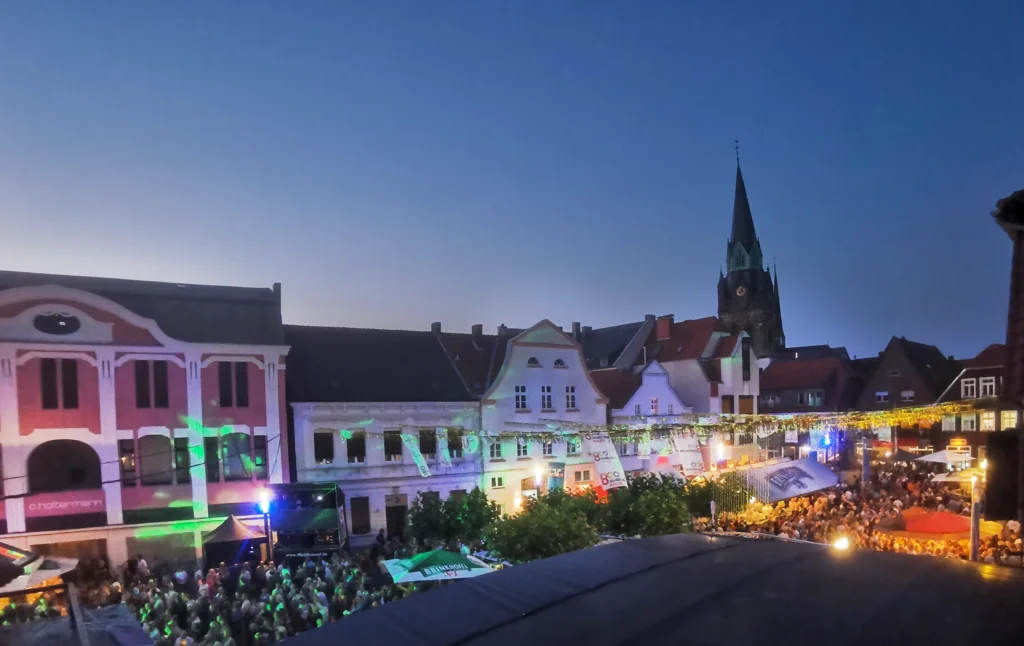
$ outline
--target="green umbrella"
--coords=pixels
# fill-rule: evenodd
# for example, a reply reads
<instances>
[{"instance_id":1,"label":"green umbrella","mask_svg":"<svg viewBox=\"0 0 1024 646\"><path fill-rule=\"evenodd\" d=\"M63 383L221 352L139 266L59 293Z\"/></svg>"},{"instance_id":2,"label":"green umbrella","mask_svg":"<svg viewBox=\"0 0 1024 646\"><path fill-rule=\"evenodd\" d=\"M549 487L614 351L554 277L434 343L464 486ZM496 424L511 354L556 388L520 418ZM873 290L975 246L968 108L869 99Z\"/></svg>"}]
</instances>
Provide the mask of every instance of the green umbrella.
<instances>
[{"instance_id":1,"label":"green umbrella","mask_svg":"<svg viewBox=\"0 0 1024 646\"><path fill-rule=\"evenodd\" d=\"M395 559L383 562L395 583L403 583L423 581L449 580L475 577L493 571L489 566L477 558L439 549L430 552L422 553L408 559Z\"/></svg>"}]
</instances>

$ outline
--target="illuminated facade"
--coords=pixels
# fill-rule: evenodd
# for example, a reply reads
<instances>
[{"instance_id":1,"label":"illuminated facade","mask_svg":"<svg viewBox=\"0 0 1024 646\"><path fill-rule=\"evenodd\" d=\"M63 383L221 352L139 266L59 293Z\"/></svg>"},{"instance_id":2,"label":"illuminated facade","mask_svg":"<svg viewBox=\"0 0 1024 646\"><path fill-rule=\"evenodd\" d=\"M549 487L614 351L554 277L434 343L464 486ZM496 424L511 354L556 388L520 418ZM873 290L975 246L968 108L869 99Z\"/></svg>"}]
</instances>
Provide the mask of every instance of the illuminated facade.
<instances>
[{"instance_id":1,"label":"illuminated facade","mask_svg":"<svg viewBox=\"0 0 1024 646\"><path fill-rule=\"evenodd\" d=\"M194 556L200 529L226 514L252 514L260 482L282 482L289 474L283 387L286 348L280 319L280 290L180 285L123 280L0 272L0 445L3 491L0 513L2 541L28 548L64 543L81 544L83 552L105 553L116 566L132 551Z\"/></svg>"}]
</instances>

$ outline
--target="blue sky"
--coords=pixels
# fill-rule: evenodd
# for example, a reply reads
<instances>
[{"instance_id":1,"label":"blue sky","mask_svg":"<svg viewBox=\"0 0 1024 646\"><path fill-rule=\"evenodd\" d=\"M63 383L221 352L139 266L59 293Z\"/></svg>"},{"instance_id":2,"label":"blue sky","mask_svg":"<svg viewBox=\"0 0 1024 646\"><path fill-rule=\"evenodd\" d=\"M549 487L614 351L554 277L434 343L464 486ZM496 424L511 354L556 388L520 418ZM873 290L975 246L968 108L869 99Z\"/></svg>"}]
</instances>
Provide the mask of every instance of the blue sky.
<instances>
[{"instance_id":1,"label":"blue sky","mask_svg":"<svg viewBox=\"0 0 1024 646\"><path fill-rule=\"evenodd\" d=\"M892 334L935 344L949 354L972 355L1005 336L1010 244L988 215L997 200L1024 185L1023 56L1014 27L1024 21L1024 2L490 2L16 2L0 1L0 230L6 231L1 268L215 284L284 285L286 321L300 323L424 329L439 319L447 330L468 331L470 324L527 326L542 318L601 326L669 312L682 319L715 314L717 272L724 262L734 182L733 140L738 138L754 218L767 260L778 263L785 329L790 344L831 343L862 357L880 351Z\"/></svg>"}]
</instances>

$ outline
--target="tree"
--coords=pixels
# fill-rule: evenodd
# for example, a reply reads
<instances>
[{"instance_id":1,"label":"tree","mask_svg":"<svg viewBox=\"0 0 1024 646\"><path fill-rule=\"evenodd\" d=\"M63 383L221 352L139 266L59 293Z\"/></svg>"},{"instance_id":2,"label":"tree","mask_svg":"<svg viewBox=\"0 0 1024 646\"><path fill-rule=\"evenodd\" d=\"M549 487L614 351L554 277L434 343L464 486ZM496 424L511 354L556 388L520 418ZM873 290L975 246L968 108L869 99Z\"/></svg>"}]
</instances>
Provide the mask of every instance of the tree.
<instances>
[{"instance_id":1,"label":"tree","mask_svg":"<svg viewBox=\"0 0 1024 646\"><path fill-rule=\"evenodd\" d=\"M485 493L477 487L457 501L452 495L446 502L446 515L453 520L452 524L455 529L455 534L463 543L470 543L478 541L482 538L485 528L500 517L500 511L497 505L488 499Z\"/></svg>"},{"instance_id":2,"label":"tree","mask_svg":"<svg viewBox=\"0 0 1024 646\"><path fill-rule=\"evenodd\" d=\"M597 532L587 522L584 514L565 505L552 505L530 500L519 515L500 518L488 527L485 533L486 544L501 557L513 563L520 563L586 548L598 542Z\"/></svg>"},{"instance_id":3,"label":"tree","mask_svg":"<svg viewBox=\"0 0 1024 646\"><path fill-rule=\"evenodd\" d=\"M419 541L430 540L448 540L455 534L444 505L438 496L427 496L419 495L410 505L407 516L408 534Z\"/></svg>"},{"instance_id":4,"label":"tree","mask_svg":"<svg viewBox=\"0 0 1024 646\"><path fill-rule=\"evenodd\" d=\"M689 510L682 496L668 488L658 488L645 491L639 495L634 504L635 514L639 521L638 533L642 536L655 536L688 532L692 530L693 524Z\"/></svg>"}]
</instances>

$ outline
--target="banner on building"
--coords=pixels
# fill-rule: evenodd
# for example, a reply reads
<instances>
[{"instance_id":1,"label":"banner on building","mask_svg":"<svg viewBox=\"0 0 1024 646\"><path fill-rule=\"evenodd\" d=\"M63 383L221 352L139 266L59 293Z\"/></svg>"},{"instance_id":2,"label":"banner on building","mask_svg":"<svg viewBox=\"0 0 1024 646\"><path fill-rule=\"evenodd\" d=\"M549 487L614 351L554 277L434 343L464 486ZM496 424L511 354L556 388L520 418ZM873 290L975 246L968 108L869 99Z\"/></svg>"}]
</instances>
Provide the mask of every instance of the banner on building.
<instances>
[{"instance_id":1,"label":"banner on building","mask_svg":"<svg viewBox=\"0 0 1024 646\"><path fill-rule=\"evenodd\" d=\"M675 450L679 458L680 465L685 476L694 477L703 474L705 470L703 455L701 451L696 433L692 430L675 433L672 438Z\"/></svg>"},{"instance_id":2,"label":"banner on building","mask_svg":"<svg viewBox=\"0 0 1024 646\"><path fill-rule=\"evenodd\" d=\"M561 462L549 462L548 491L553 491L556 489L563 489L564 485L565 463Z\"/></svg>"},{"instance_id":3,"label":"banner on building","mask_svg":"<svg viewBox=\"0 0 1024 646\"><path fill-rule=\"evenodd\" d=\"M606 490L627 486L625 475L613 443L606 431L599 433L583 433L584 449L585 454L591 456L593 460L600 487Z\"/></svg>"},{"instance_id":4,"label":"banner on building","mask_svg":"<svg viewBox=\"0 0 1024 646\"><path fill-rule=\"evenodd\" d=\"M419 448L419 439L418 435L406 434L402 434L401 437L403 442L410 453L421 477L428 477L432 474Z\"/></svg>"},{"instance_id":5,"label":"banner on building","mask_svg":"<svg viewBox=\"0 0 1024 646\"><path fill-rule=\"evenodd\" d=\"M784 439L785 443L790 444L795 444L799 442L798 438L799 434L797 430L786 430Z\"/></svg>"},{"instance_id":6,"label":"banner on building","mask_svg":"<svg viewBox=\"0 0 1024 646\"><path fill-rule=\"evenodd\" d=\"M437 453L440 465L445 468L449 468L452 466L449 446L447 429L441 428L437 428L435 432L437 437Z\"/></svg>"}]
</instances>

